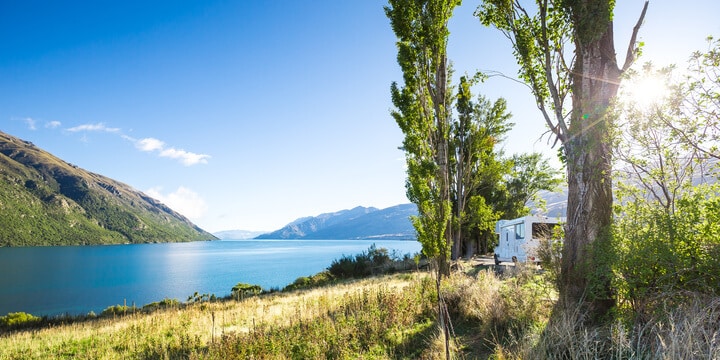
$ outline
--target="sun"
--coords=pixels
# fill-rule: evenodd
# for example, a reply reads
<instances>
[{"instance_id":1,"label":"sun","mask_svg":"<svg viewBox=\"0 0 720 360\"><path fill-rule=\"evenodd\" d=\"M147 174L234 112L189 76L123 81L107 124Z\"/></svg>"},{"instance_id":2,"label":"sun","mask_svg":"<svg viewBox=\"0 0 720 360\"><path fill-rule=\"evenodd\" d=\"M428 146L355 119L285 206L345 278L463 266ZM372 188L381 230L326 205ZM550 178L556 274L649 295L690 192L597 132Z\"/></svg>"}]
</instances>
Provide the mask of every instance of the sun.
<instances>
[{"instance_id":1,"label":"sun","mask_svg":"<svg viewBox=\"0 0 720 360\"><path fill-rule=\"evenodd\" d=\"M668 96L668 90L667 79L662 75L654 73L639 73L623 82L621 92L621 100L632 104L642 109L649 109L662 102Z\"/></svg>"}]
</instances>

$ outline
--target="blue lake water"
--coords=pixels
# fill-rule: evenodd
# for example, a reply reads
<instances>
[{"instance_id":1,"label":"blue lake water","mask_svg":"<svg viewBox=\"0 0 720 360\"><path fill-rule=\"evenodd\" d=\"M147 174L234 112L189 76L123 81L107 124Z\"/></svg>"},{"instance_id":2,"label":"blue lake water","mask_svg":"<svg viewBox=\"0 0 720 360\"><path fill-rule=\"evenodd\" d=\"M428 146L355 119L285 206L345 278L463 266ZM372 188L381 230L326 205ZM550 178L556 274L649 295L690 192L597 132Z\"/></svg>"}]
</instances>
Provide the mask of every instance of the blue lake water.
<instances>
[{"instance_id":1,"label":"blue lake water","mask_svg":"<svg viewBox=\"0 0 720 360\"><path fill-rule=\"evenodd\" d=\"M232 287L239 282L261 285L265 289L286 286L299 277L315 274L328 267L334 259L366 251L373 244L401 254L420 252L421 246L417 241L315 240L225 240L184 243L92 246L0 248L0 315L19 311L40 315L99 313L108 306L125 303L139 306L166 298L175 298L183 302L195 292L213 294L222 297L229 295Z\"/></svg>"}]
</instances>

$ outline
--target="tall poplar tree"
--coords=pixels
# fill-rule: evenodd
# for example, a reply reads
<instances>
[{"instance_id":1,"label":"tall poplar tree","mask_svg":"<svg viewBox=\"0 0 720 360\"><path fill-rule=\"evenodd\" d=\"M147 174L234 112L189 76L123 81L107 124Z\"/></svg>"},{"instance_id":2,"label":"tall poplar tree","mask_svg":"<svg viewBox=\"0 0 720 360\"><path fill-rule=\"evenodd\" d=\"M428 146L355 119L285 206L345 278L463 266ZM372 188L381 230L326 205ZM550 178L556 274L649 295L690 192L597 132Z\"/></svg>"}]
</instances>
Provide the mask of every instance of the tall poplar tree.
<instances>
[{"instance_id":1,"label":"tall poplar tree","mask_svg":"<svg viewBox=\"0 0 720 360\"><path fill-rule=\"evenodd\" d=\"M404 84L393 83L391 87L392 101L396 108L392 114L405 136L403 143L407 165L407 191L409 199L418 206L418 216L412 220L425 255L435 260L437 265L438 319L444 334L446 345L446 355L449 359L449 332L447 311L439 293L441 278L449 274L449 257L452 244L449 151L449 138L452 110L452 90L450 84L450 73L446 50L449 32L447 25L455 7L460 4L460 0L390 0L385 12L397 37L398 61L403 73Z\"/></svg>"},{"instance_id":2,"label":"tall poplar tree","mask_svg":"<svg viewBox=\"0 0 720 360\"><path fill-rule=\"evenodd\" d=\"M408 179L407 184L408 198L418 206L418 215L413 222L426 255L436 259L442 274L449 272L448 259L452 239L450 228L451 211L450 196L449 139L452 111L452 94L446 50L448 35L447 23L460 0L390 0L390 5L384 8L397 37L398 61L403 73L403 86L393 82L391 86L392 101L396 108L392 114L405 136L403 147L406 154Z\"/></svg>"},{"instance_id":3,"label":"tall poplar tree","mask_svg":"<svg viewBox=\"0 0 720 360\"><path fill-rule=\"evenodd\" d=\"M612 16L614 0L536 0L537 12L530 12L517 0L484 0L476 13L483 24L496 27L511 41L520 69L520 77L530 86L540 110L549 128L562 145L567 168L568 190L567 230L563 251L560 289L563 300L570 304L582 304L587 309L591 321L604 317L614 305L610 284L610 271L602 253L610 245L610 227L612 219L611 146L609 135L613 125L613 119L608 109L611 101L616 96L623 72L630 67L636 56L636 38L647 8L647 1L633 31L623 66L619 68L615 53ZM571 62L565 60L568 42L574 44L574 56ZM566 107L569 95L572 103Z\"/></svg>"},{"instance_id":4,"label":"tall poplar tree","mask_svg":"<svg viewBox=\"0 0 720 360\"><path fill-rule=\"evenodd\" d=\"M510 122L511 115L507 110L506 101L501 98L492 102L480 95L474 100L470 88L477 80L461 77L456 100L457 120L453 122L451 134L451 176L453 184L451 193L454 210L454 244L451 257L454 261L464 254L469 258L477 253L476 234L493 230L500 214L494 211L493 194L497 191L510 169L507 162L501 159L501 152L496 148L503 140L514 124Z\"/></svg>"}]
</instances>

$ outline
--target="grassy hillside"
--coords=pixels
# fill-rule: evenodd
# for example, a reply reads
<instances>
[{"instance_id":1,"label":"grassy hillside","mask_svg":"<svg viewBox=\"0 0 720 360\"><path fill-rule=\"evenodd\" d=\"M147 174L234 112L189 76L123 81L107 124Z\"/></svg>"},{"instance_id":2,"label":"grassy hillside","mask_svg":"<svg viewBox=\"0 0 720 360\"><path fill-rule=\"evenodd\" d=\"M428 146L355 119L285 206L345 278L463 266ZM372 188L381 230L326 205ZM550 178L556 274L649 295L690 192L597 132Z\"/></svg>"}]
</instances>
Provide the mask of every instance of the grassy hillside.
<instances>
[{"instance_id":1,"label":"grassy hillside","mask_svg":"<svg viewBox=\"0 0 720 360\"><path fill-rule=\"evenodd\" d=\"M0 132L0 246L73 245L186 241L215 239L214 236L195 226L186 218L146 195L124 184L103 176L86 171L63 161L30 143Z\"/></svg>"}]
</instances>

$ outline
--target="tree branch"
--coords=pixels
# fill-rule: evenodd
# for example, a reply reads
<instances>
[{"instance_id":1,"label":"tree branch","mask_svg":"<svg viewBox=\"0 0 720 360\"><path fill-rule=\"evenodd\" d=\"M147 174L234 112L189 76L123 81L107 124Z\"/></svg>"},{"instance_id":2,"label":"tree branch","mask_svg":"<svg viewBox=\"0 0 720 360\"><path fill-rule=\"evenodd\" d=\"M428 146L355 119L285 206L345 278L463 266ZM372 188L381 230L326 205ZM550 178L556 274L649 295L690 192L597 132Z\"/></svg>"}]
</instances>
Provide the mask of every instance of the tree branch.
<instances>
[{"instance_id":1,"label":"tree branch","mask_svg":"<svg viewBox=\"0 0 720 360\"><path fill-rule=\"evenodd\" d=\"M635 60L635 56L637 51L635 45L640 28L641 27L649 4L649 0L646 0L643 9L639 18L636 24L633 29L632 35L629 43L626 57L625 62L622 68L622 72L626 71L632 65Z\"/></svg>"},{"instance_id":2,"label":"tree branch","mask_svg":"<svg viewBox=\"0 0 720 360\"><path fill-rule=\"evenodd\" d=\"M544 64L543 64L547 85L552 98L556 120L557 120L557 126L553 128L551 121L547 121L550 127L560 140L563 143L568 133L568 128L562 115L562 103L559 96L557 86L554 81L552 72L551 51L548 38L547 29L547 20L546 16L547 8L547 0L546 0L540 4L541 6L539 10L541 25L541 44L544 54Z\"/></svg>"}]
</instances>

